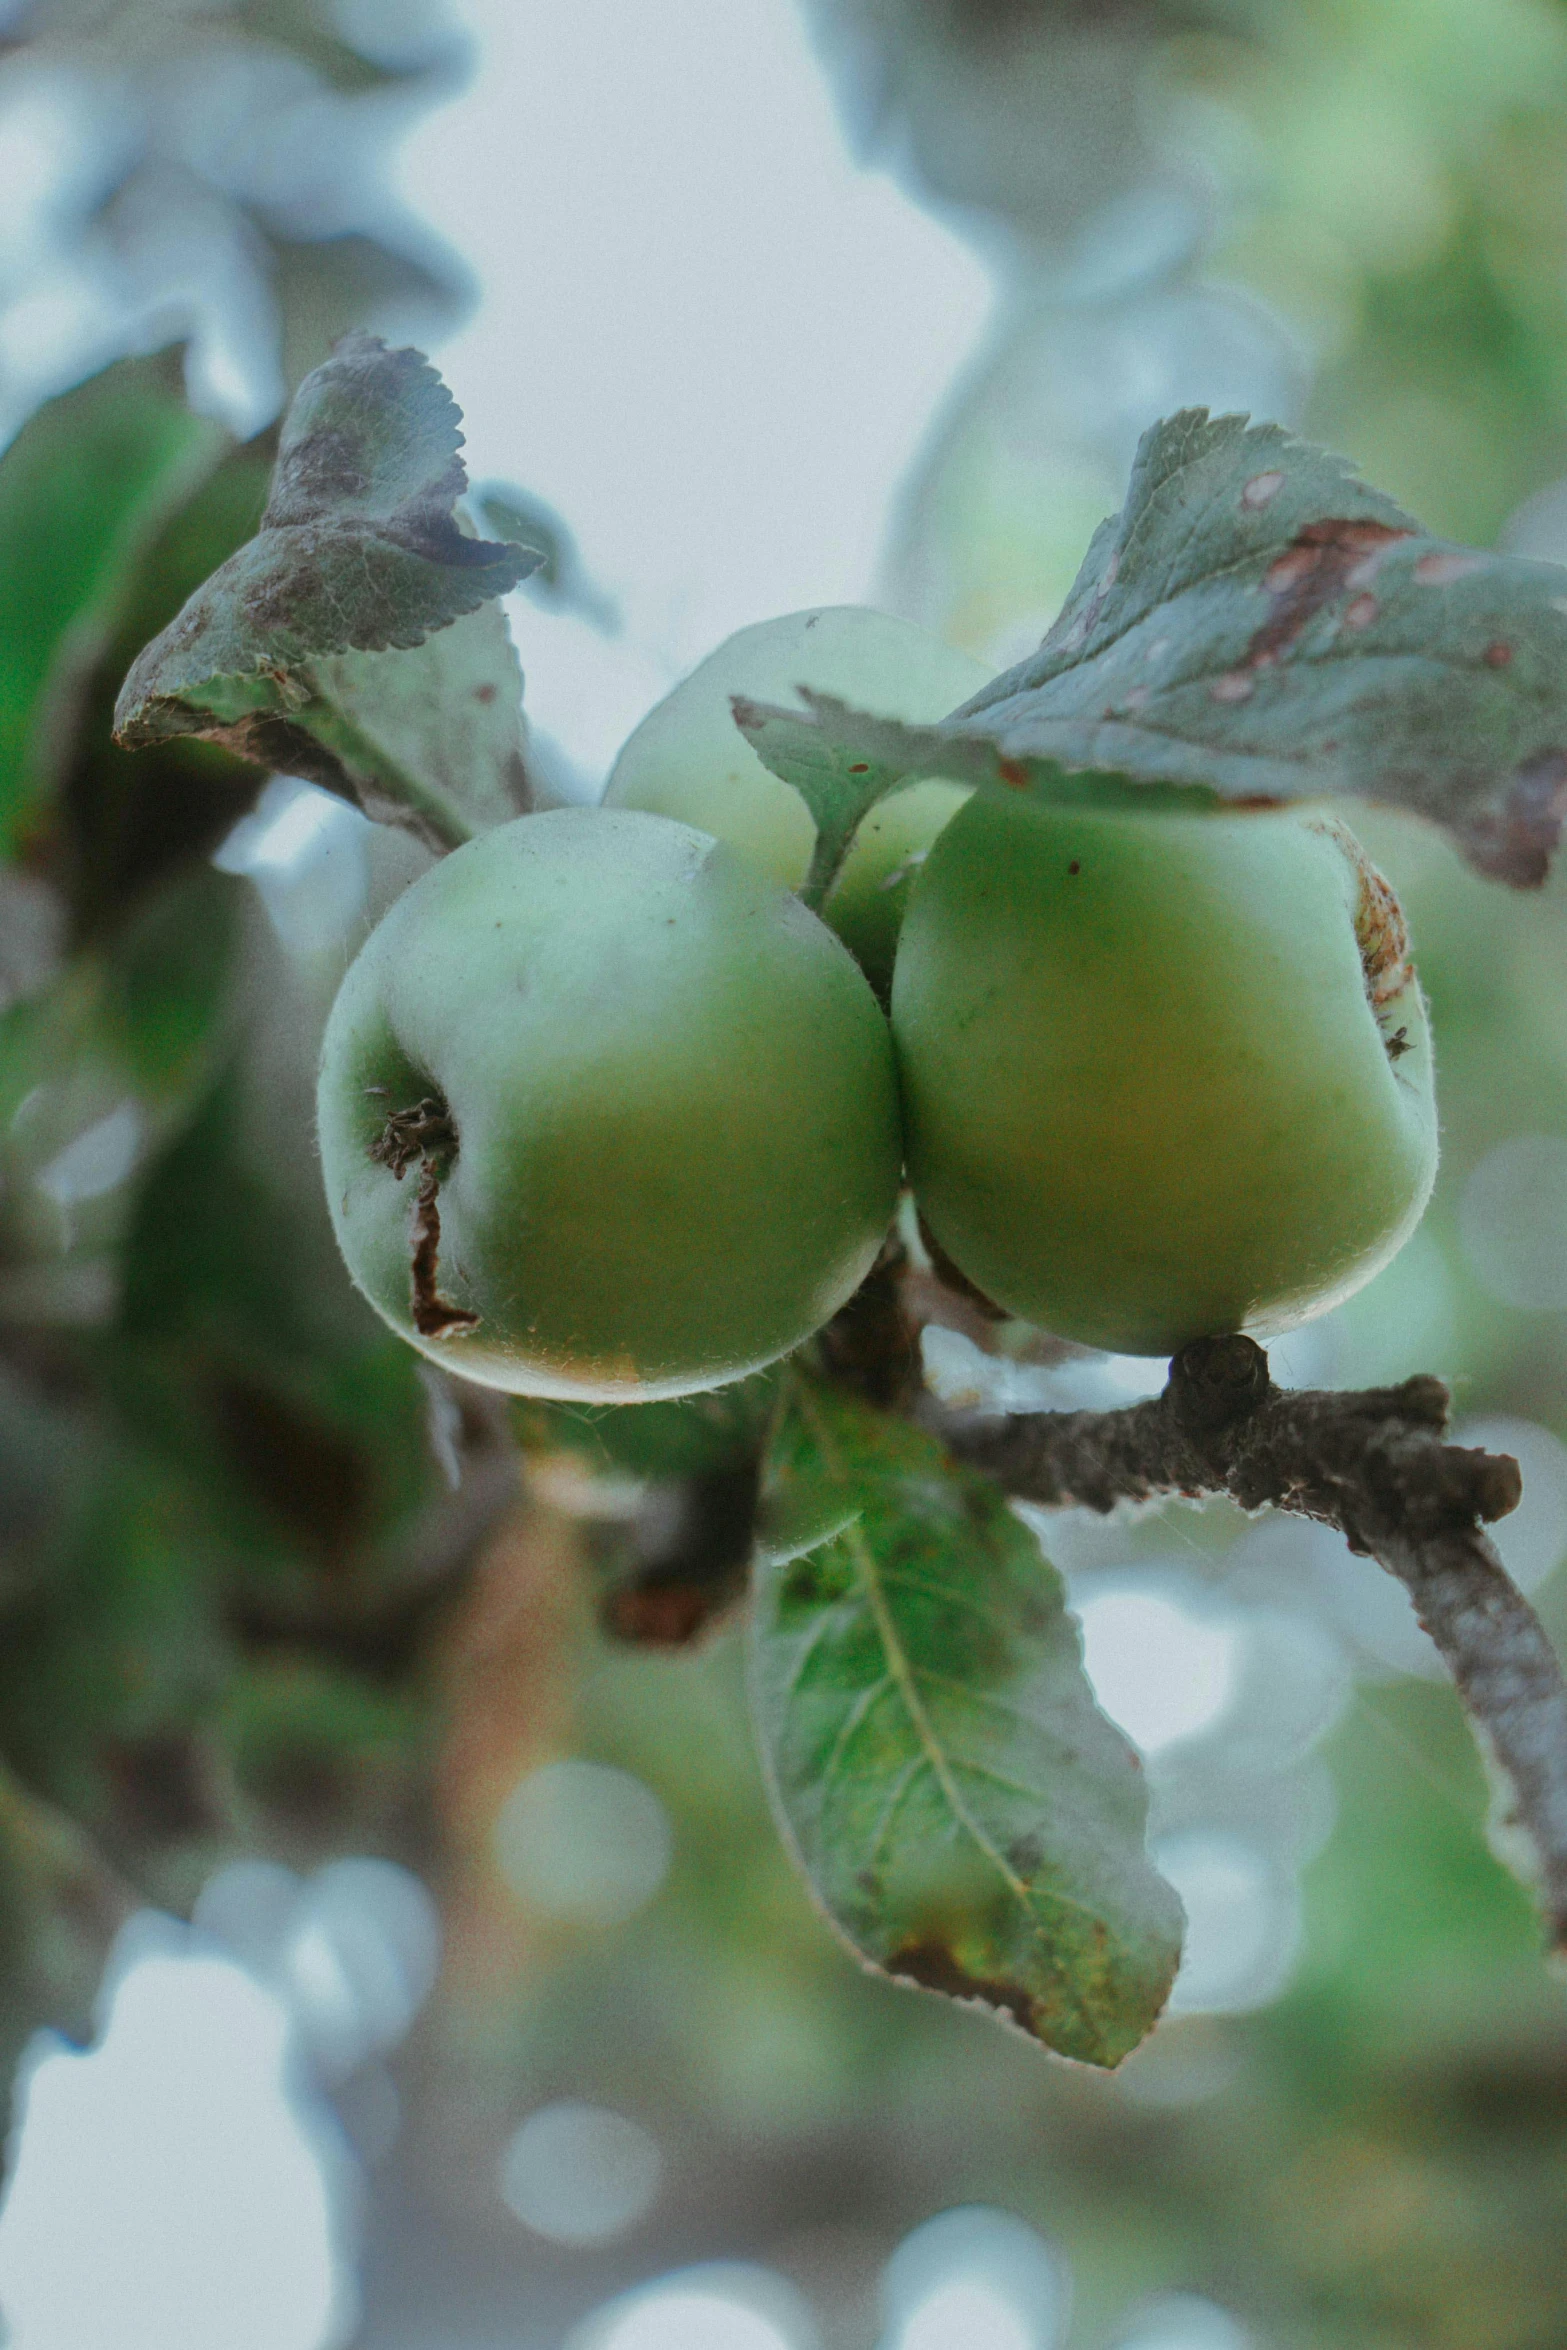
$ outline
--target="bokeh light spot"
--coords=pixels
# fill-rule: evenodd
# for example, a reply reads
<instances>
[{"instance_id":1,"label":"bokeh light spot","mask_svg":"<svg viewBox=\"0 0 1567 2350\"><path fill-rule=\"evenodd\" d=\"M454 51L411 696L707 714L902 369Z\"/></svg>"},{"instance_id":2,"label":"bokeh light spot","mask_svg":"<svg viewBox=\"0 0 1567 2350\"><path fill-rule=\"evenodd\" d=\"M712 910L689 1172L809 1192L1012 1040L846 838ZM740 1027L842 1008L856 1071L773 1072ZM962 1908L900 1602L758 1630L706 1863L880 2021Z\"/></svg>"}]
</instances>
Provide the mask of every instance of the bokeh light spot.
<instances>
[{"instance_id":1,"label":"bokeh light spot","mask_svg":"<svg viewBox=\"0 0 1567 2350\"><path fill-rule=\"evenodd\" d=\"M959 2277L935 2288L928 2298L910 2314L896 2337L895 2350L1037 2350L1038 2333L1003 2294L982 2279Z\"/></svg>"},{"instance_id":2,"label":"bokeh light spot","mask_svg":"<svg viewBox=\"0 0 1567 2350\"><path fill-rule=\"evenodd\" d=\"M627 2231L646 2215L657 2193L662 2166L658 2146L649 2132L623 2115L584 2103L563 2101L539 2109L525 2120L509 2143L501 2163L501 2194L512 2213L535 2233L562 2244L584 2246L604 2242Z\"/></svg>"},{"instance_id":3,"label":"bokeh light spot","mask_svg":"<svg viewBox=\"0 0 1567 2350\"><path fill-rule=\"evenodd\" d=\"M539 1767L521 1781L499 1813L494 1836L498 1866L509 1885L523 1902L562 1922L605 1927L626 1921L647 1905L662 1886L672 1856L672 1834L665 1809L652 1790L630 1773L608 1765L565 1758Z\"/></svg>"},{"instance_id":4,"label":"bokeh light spot","mask_svg":"<svg viewBox=\"0 0 1567 2350\"><path fill-rule=\"evenodd\" d=\"M1164 2296L1143 2310L1135 2322L1133 2331L1121 2338L1116 2350L1250 2350L1251 2337L1229 2312L1207 2299L1183 2294Z\"/></svg>"},{"instance_id":5,"label":"bokeh light spot","mask_svg":"<svg viewBox=\"0 0 1567 2350\"><path fill-rule=\"evenodd\" d=\"M10 2350L80 2350L110 2342L119 2350L327 2350L350 2330L352 2289L339 2238L337 2195L347 2176L347 2155L326 2114L294 2081L289 2011L275 1994L227 1959L203 1950L173 1921L144 1916L127 1929L106 1982L106 2010L98 2044L83 2052L42 2035L18 2078L18 2136L0 2226L0 2294Z\"/></svg>"},{"instance_id":6,"label":"bokeh light spot","mask_svg":"<svg viewBox=\"0 0 1567 2350\"><path fill-rule=\"evenodd\" d=\"M816 2335L805 2306L791 2286L770 2271L737 2263L715 2263L674 2273L623 2296L596 2313L572 2336L568 2350L815 2350Z\"/></svg>"},{"instance_id":7,"label":"bokeh light spot","mask_svg":"<svg viewBox=\"0 0 1567 2350\"><path fill-rule=\"evenodd\" d=\"M1055 2257L1034 2230L1014 2214L989 2206L966 2206L943 2212L913 2231L896 2250L885 2271L883 2296L886 2324L882 2350L1050 2350L1064 2326L1068 2304L1067 2281Z\"/></svg>"},{"instance_id":8,"label":"bokeh light spot","mask_svg":"<svg viewBox=\"0 0 1567 2350\"><path fill-rule=\"evenodd\" d=\"M1098 1590L1079 1604L1085 1666L1101 1706L1147 1756L1213 1728L1228 1709L1235 1692L1243 1633L1237 1624L1200 1618L1167 1596L1149 1589Z\"/></svg>"},{"instance_id":9,"label":"bokeh light spot","mask_svg":"<svg viewBox=\"0 0 1567 2350\"><path fill-rule=\"evenodd\" d=\"M1263 2004L1282 1989L1293 1961L1299 1933L1298 1903L1293 1890L1249 1843L1228 1832L1195 1828L1163 1839L1154 1849L1155 1864L1180 1896L1188 1916L1183 1958L1170 2003L1171 2014L1237 2011Z\"/></svg>"},{"instance_id":10,"label":"bokeh light spot","mask_svg":"<svg viewBox=\"0 0 1567 2350\"><path fill-rule=\"evenodd\" d=\"M1567 1553L1567 1447L1550 1431L1531 1421L1497 1417L1463 1422L1453 1433L1454 1444L1512 1456L1519 1461L1523 1479L1522 1496L1517 1509L1488 1528L1488 1533L1513 1581L1525 1592L1536 1590Z\"/></svg>"},{"instance_id":11,"label":"bokeh light spot","mask_svg":"<svg viewBox=\"0 0 1567 2350\"><path fill-rule=\"evenodd\" d=\"M1483 1158L1470 1175L1460 1200L1459 1223L1464 1247L1475 1277L1492 1297L1521 1310L1567 1311L1567 1137L1523 1134L1498 1145Z\"/></svg>"}]
</instances>

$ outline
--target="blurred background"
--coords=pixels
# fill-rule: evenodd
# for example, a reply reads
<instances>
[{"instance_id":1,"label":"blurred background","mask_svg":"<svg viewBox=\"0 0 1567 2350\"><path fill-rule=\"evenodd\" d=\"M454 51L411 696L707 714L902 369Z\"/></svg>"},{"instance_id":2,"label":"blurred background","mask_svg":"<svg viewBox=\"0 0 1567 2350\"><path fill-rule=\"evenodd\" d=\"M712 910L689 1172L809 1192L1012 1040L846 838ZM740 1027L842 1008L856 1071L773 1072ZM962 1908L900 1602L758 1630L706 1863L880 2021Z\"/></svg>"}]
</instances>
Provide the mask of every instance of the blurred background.
<instances>
[{"instance_id":1,"label":"blurred background","mask_svg":"<svg viewBox=\"0 0 1567 2350\"><path fill-rule=\"evenodd\" d=\"M1038 1519L1074 1594L1100 1699L1148 1757L1155 1847L1192 1920L1172 2013L1113 2079L1046 2059L985 2020L861 1976L813 1911L766 1818L731 1627L677 1655L615 1641L600 1622L605 1578L672 1553L714 1467L580 1454L419 1364L353 1297L331 1247L308 1136L315 1039L341 969L422 853L316 790L186 742L128 759L108 743L108 709L129 658L256 521L286 394L350 325L430 347L466 413L472 476L550 556L512 605L541 789L586 800L648 704L733 627L804 604L875 600L1003 666L1038 640L1151 420L1189 402L1279 417L1347 453L1437 532L1567 562L1567 7L1558 0L506 0L0 0L0 1658L0 2064L16 2084L0 2239L0 2308L12 2350L1364 2350L1558 2350L1567 2337L1567 2014L1526 1897L1487 1843L1484 1772L1401 1590L1320 1528L1180 1505L1128 1522ZM1354 1303L1273 1350L1282 1379L1359 1386L1429 1369L1453 1384L1462 1437L1518 1454L1527 1492L1499 1547L1559 1637L1567 1629L1567 879L1525 898L1479 881L1413 822L1354 815L1405 898L1434 1015L1446 1156L1423 1230ZM987 1354L960 1330L928 1330L927 1374L941 1394L1023 1406L1121 1402L1163 1383L1157 1363Z\"/></svg>"}]
</instances>

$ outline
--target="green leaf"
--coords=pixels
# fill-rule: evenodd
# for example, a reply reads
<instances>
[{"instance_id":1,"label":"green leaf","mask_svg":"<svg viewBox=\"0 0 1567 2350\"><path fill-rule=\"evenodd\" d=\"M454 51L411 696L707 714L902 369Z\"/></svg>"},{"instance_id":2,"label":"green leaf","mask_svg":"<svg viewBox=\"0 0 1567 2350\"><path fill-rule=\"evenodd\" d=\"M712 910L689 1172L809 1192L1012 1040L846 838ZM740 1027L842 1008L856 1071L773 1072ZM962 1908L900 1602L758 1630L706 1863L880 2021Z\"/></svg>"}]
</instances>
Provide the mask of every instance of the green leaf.
<instances>
[{"instance_id":1,"label":"green leaf","mask_svg":"<svg viewBox=\"0 0 1567 2350\"><path fill-rule=\"evenodd\" d=\"M519 1398L511 1407L511 1421L519 1442L528 1451L565 1451L574 1454L592 1474L604 1477L672 1480L721 1472L757 1454L777 1404L780 1374L771 1368L718 1389L670 1401L624 1405L583 1405Z\"/></svg>"},{"instance_id":2,"label":"green leaf","mask_svg":"<svg viewBox=\"0 0 1567 2350\"><path fill-rule=\"evenodd\" d=\"M753 1618L752 1679L762 1745L778 1811L813 1889L861 1959L891 1976L988 2007L1062 2054L1111 2067L1146 2035L1166 2001L1180 1952L1181 1906L1145 1856L1146 1794L1137 1757L1095 1706L1059 1578L992 1484L955 1467L932 1438L857 1401L802 1383L774 1442L768 1498L795 1522L815 1512L830 1532L813 1549L763 1549Z\"/></svg>"},{"instance_id":3,"label":"green leaf","mask_svg":"<svg viewBox=\"0 0 1567 2350\"><path fill-rule=\"evenodd\" d=\"M116 734L132 749L185 732L206 736L264 764L291 767L362 801L371 815L403 821L446 847L515 812L520 755L519 676L500 614L470 620L536 566L532 551L465 535L454 511L466 487L457 406L422 356L363 335L350 337L301 387L283 427L270 499L256 537L221 566L132 665L116 709ZM421 648L420 661L376 659Z\"/></svg>"},{"instance_id":4,"label":"green leaf","mask_svg":"<svg viewBox=\"0 0 1567 2350\"><path fill-rule=\"evenodd\" d=\"M858 733L857 716L844 705L801 688L801 695L815 720L738 695L731 700L736 723L766 766L800 793L818 828L810 866L798 892L805 904L819 911L843 867L859 824L877 802L904 783L913 781L913 738L934 735L934 729L909 728L893 721L890 757L881 757ZM928 746L933 756L944 750L944 738Z\"/></svg>"},{"instance_id":5,"label":"green leaf","mask_svg":"<svg viewBox=\"0 0 1567 2350\"><path fill-rule=\"evenodd\" d=\"M39 409L0 460L0 854L13 852L46 780L62 727L60 705L103 647L153 538L218 465L232 444L220 426L191 414L180 395L177 363L168 355L122 362Z\"/></svg>"},{"instance_id":6,"label":"green leaf","mask_svg":"<svg viewBox=\"0 0 1567 2350\"><path fill-rule=\"evenodd\" d=\"M1059 797L1064 773L1110 772L1139 783L1209 787L1228 800L1276 802L1351 794L1410 809L1446 826L1480 871L1522 887L1543 881L1567 810L1567 578L1560 567L1460 548L1425 535L1399 507L1358 480L1346 463L1272 426L1190 409L1154 426L1141 442L1125 509L1098 531L1063 611L1037 652L989 685L937 729L904 729L808 696L815 720L750 711L740 721L767 764L871 760L898 778L937 773Z\"/></svg>"},{"instance_id":7,"label":"green leaf","mask_svg":"<svg viewBox=\"0 0 1567 2350\"><path fill-rule=\"evenodd\" d=\"M1218 795L1203 787L1154 785L1128 776L1069 769L1051 758L1010 759L990 737L951 730L950 723L921 726L860 712L832 697L801 687L802 711L733 697L735 721L766 766L805 798L818 827L811 867L797 895L818 911L837 880L860 822L878 802L901 787L928 778L1024 791L1056 803L1091 802L1102 807L1111 796L1145 809L1179 802L1219 805Z\"/></svg>"}]
</instances>

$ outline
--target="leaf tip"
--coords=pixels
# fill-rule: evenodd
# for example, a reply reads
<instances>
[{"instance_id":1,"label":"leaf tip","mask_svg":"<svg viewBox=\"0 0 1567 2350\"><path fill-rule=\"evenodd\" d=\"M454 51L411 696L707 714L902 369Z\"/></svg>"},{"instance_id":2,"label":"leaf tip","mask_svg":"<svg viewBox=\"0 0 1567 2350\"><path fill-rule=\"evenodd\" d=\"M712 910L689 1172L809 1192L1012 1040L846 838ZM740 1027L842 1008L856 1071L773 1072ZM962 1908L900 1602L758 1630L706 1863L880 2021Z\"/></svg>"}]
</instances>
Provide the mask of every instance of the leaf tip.
<instances>
[{"instance_id":1,"label":"leaf tip","mask_svg":"<svg viewBox=\"0 0 1567 2350\"><path fill-rule=\"evenodd\" d=\"M1540 887L1545 881L1567 817L1567 750L1553 746L1541 750L1514 768L1499 809L1482 810L1473 815L1459 837L1470 863L1485 876L1522 888Z\"/></svg>"}]
</instances>

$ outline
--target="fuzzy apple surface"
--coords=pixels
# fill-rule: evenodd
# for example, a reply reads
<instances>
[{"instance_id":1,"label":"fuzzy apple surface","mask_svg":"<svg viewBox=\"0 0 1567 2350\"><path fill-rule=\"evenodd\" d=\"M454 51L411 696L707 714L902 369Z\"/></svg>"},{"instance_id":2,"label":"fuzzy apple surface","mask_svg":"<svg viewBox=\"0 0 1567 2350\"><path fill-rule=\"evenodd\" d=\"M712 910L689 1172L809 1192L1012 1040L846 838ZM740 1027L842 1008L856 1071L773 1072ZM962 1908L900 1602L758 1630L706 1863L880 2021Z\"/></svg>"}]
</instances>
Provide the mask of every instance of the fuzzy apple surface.
<instances>
[{"instance_id":1,"label":"fuzzy apple surface","mask_svg":"<svg viewBox=\"0 0 1567 2350\"><path fill-rule=\"evenodd\" d=\"M744 628L726 640L641 721L620 752L606 789L605 805L639 808L677 818L723 839L787 888L797 889L806 877L815 841L815 824L800 795L765 766L733 722L731 696L794 707L799 686L833 695L875 714L925 725L946 716L990 680L986 667L912 623L862 606L805 610ZM888 983L909 884L931 843L968 796L967 788L935 779L908 786L881 802L864 822L822 913L880 987Z\"/></svg>"},{"instance_id":2,"label":"fuzzy apple surface","mask_svg":"<svg viewBox=\"0 0 1567 2350\"><path fill-rule=\"evenodd\" d=\"M1075 1342L1133 1354L1166 1354L1199 1335L1285 1330L1348 1297L1390 1259L1417 1223L1435 1179L1437 1136L1426 1015L1395 896L1342 824L1296 814L1133 810L1111 785L1103 803L1068 808L976 795L932 848L904 923L891 998L911 1182L934 1236L964 1274L1008 1310Z\"/></svg>"},{"instance_id":3,"label":"fuzzy apple surface","mask_svg":"<svg viewBox=\"0 0 1567 2350\"><path fill-rule=\"evenodd\" d=\"M326 1028L318 1089L319 1148L334 1227L351 1275L372 1304L412 1344L464 1376L519 1393L612 1402L695 1392L741 1376L794 1348L850 1295L874 1260L895 1206L902 1148L887 1022L850 954L799 901L706 834L646 813L568 809L522 818L448 855L396 901L348 971Z\"/></svg>"}]
</instances>

